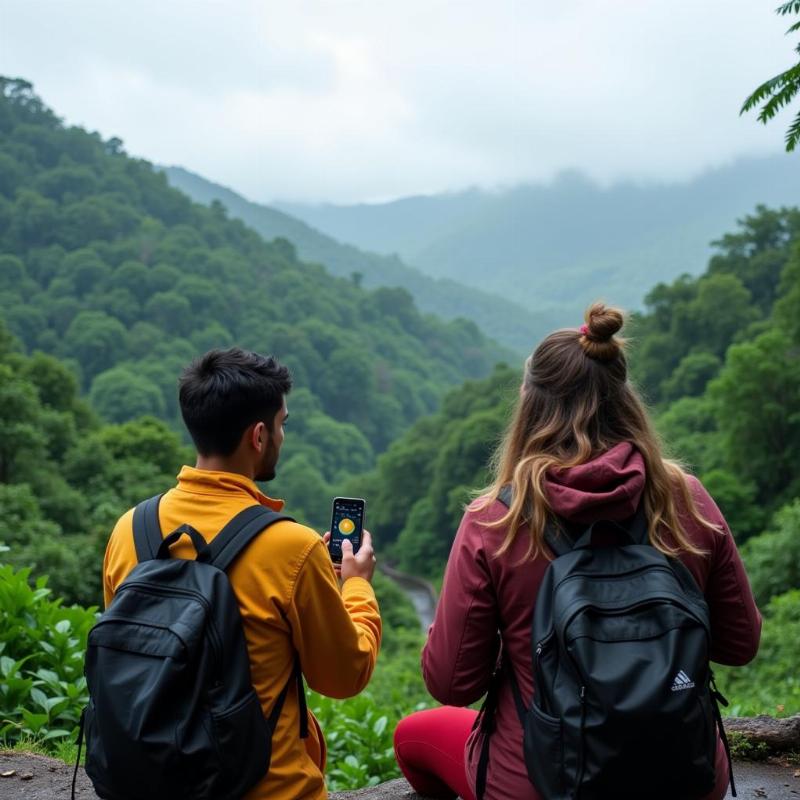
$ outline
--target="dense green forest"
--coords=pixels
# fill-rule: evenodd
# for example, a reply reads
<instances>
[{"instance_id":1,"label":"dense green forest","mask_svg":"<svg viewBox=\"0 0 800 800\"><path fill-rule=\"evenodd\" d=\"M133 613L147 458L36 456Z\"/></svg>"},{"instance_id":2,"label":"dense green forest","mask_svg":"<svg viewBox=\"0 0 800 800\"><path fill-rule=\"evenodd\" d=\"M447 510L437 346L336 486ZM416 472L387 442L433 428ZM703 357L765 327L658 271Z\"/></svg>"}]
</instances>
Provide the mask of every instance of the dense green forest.
<instances>
[{"instance_id":1,"label":"dense green forest","mask_svg":"<svg viewBox=\"0 0 800 800\"><path fill-rule=\"evenodd\" d=\"M521 306L488 290L470 287L449 278L435 278L417 269L408 266L396 255L382 255L366 252L350 245L340 243L296 218L270 207L249 201L232 191L179 167L169 167L164 169L171 185L185 192L195 201L209 205L216 200L222 203L231 215L243 221L266 239L286 238L294 244L301 259L324 265L332 274L350 278L368 288L395 286L409 290L419 310L435 313L445 319L464 317L473 321L488 335L518 353L524 352L533 340L543 335L557 324L557 317L539 309L532 313Z\"/></svg>"},{"instance_id":2,"label":"dense green forest","mask_svg":"<svg viewBox=\"0 0 800 800\"><path fill-rule=\"evenodd\" d=\"M133 503L172 484L178 467L193 457L177 417L176 380L182 366L208 347L234 343L275 353L292 367L297 387L290 396L291 428L273 493L287 497L293 512L322 528L334 490L364 495L378 551L408 571L439 581L465 501L487 480L487 460L500 436L519 385L520 369L496 363L508 355L466 320L446 322L420 313L404 289L367 289L300 260L288 240L266 242L219 206L194 205L147 163L127 157L118 141L64 126L23 81L1 80L0 93L0 713L0 740L34 742L66 756L86 692L81 668L86 633L95 618L103 548L112 524ZM667 444L707 485L731 523L766 619L761 652L753 666L721 672L720 685L732 701L730 713L800 712L796 669L800 653L800 380L800 210L759 208L719 241L705 273L656 286L629 327L633 376L648 398ZM418 661L422 635L410 603L395 585L379 575L375 581L386 626L382 654L368 693L344 703L311 697L329 740L331 788L357 787L395 774L390 735L397 718L430 701L422 685Z\"/></svg>"},{"instance_id":3,"label":"dense green forest","mask_svg":"<svg viewBox=\"0 0 800 800\"><path fill-rule=\"evenodd\" d=\"M164 176L146 162L126 157L118 140L106 141L79 128L66 128L23 81L1 79L0 96L0 305L5 323L29 352L42 351L65 361L77 375L79 388L103 419L118 424L148 413L180 430L175 384L180 370L192 358L214 346L238 345L272 352L291 366L297 388L292 396L294 443L277 488L308 521L324 526L328 498L345 475L366 470L380 452L416 418L433 410L447 387L473 376L485 375L508 352L485 338L471 320L446 321L419 313L407 291L397 288L362 289L351 280L333 277L321 266L302 263L288 240L265 241L238 221L228 219L222 206L202 207L168 185Z\"/></svg>"},{"instance_id":4,"label":"dense green forest","mask_svg":"<svg viewBox=\"0 0 800 800\"><path fill-rule=\"evenodd\" d=\"M451 278L475 288L491 288L492 292L533 309L543 309L561 325L578 325L583 309L600 296L628 308L641 308L643 297L658 279L670 281L684 273L701 274L710 254L709 242L761 202L776 207L799 202L800 160L779 156L743 159L684 181L665 184L628 181L602 186L580 173L566 171L549 182L488 190L478 188L457 192L405 198L385 203L343 206L278 203L277 207L335 238L378 253L397 253L405 262L432 276Z\"/></svg>"}]
</instances>

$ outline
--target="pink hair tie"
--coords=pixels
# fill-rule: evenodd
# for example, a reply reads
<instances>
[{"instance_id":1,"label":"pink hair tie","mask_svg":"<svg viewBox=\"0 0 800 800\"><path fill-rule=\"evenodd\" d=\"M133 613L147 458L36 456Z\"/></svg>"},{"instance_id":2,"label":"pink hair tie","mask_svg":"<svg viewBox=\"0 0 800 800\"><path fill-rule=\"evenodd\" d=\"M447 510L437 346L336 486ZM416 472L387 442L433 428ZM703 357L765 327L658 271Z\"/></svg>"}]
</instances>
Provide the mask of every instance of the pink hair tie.
<instances>
[{"instance_id":1,"label":"pink hair tie","mask_svg":"<svg viewBox=\"0 0 800 800\"><path fill-rule=\"evenodd\" d=\"M581 334L585 335L589 335L589 330L588 325L584 324L580 326L580 330Z\"/></svg>"}]
</instances>

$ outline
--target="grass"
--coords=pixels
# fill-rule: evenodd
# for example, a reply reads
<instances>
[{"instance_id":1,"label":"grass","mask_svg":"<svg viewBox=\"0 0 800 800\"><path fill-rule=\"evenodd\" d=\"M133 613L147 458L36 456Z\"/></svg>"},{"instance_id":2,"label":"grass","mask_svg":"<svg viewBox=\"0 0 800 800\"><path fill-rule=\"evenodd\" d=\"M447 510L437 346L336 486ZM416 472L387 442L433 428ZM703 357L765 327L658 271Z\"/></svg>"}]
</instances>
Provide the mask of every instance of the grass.
<instances>
[{"instance_id":1,"label":"grass","mask_svg":"<svg viewBox=\"0 0 800 800\"><path fill-rule=\"evenodd\" d=\"M66 739L44 742L43 740L28 736L24 736L10 745L3 744L2 748L5 752L30 753L50 757L74 765L77 754L77 745L72 740ZM80 757L83 763L84 752Z\"/></svg>"}]
</instances>

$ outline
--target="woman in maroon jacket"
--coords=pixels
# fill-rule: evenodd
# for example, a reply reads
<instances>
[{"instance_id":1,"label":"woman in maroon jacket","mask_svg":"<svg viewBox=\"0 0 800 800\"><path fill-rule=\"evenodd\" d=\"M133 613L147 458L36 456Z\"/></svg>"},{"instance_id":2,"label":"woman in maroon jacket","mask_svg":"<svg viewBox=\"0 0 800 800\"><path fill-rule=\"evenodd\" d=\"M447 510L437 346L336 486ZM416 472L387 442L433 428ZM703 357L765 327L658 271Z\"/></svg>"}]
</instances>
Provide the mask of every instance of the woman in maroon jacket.
<instances>
[{"instance_id":1,"label":"woman in maroon jacket","mask_svg":"<svg viewBox=\"0 0 800 800\"><path fill-rule=\"evenodd\" d=\"M477 712L464 707L477 701L487 690L501 649L510 663L526 703L532 698L531 621L533 602L551 557L543 541L543 529L550 514L581 525L600 519L629 520L643 500L652 546L681 559L703 591L711 613L711 660L728 665L744 665L757 654L761 622L738 551L722 514L699 481L662 456L660 443L639 397L628 381L622 340L614 337L624 322L620 312L595 303L580 330L559 330L546 338L527 361L518 403L504 440L494 459L494 482L465 512L452 546L438 608L421 659L427 690L446 707L419 712L401 721L395 734L395 752L401 769L417 792L431 797L473 800L483 733L473 727ZM500 682L485 794L486 800L538 800L539 795L529 781L523 759L522 731L508 679ZM708 800L723 798L729 778L723 746L717 743L716 785ZM501 487L512 483L514 500L510 509L497 500Z\"/></svg>"}]
</instances>

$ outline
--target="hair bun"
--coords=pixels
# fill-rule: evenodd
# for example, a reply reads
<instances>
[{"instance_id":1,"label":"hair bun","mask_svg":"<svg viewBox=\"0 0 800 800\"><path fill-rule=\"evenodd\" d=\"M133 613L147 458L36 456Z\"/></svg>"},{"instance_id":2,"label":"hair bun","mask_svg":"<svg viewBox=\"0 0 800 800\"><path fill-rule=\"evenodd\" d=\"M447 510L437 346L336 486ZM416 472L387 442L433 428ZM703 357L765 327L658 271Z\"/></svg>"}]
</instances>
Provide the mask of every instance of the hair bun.
<instances>
[{"instance_id":1,"label":"hair bun","mask_svg":"<svg viewBox=\"0 0 800 800\"><path fill-rule=\"evenodd\" d=\"M621 351L625 341L613 338L622 328L624 321L622 310L606 306L600 302L596 302L588 308L585 314L585 325L581 332L580 342L585 351L590 357L602 360L610 360L616 357Z\"/></svg>"}]
</instances>

